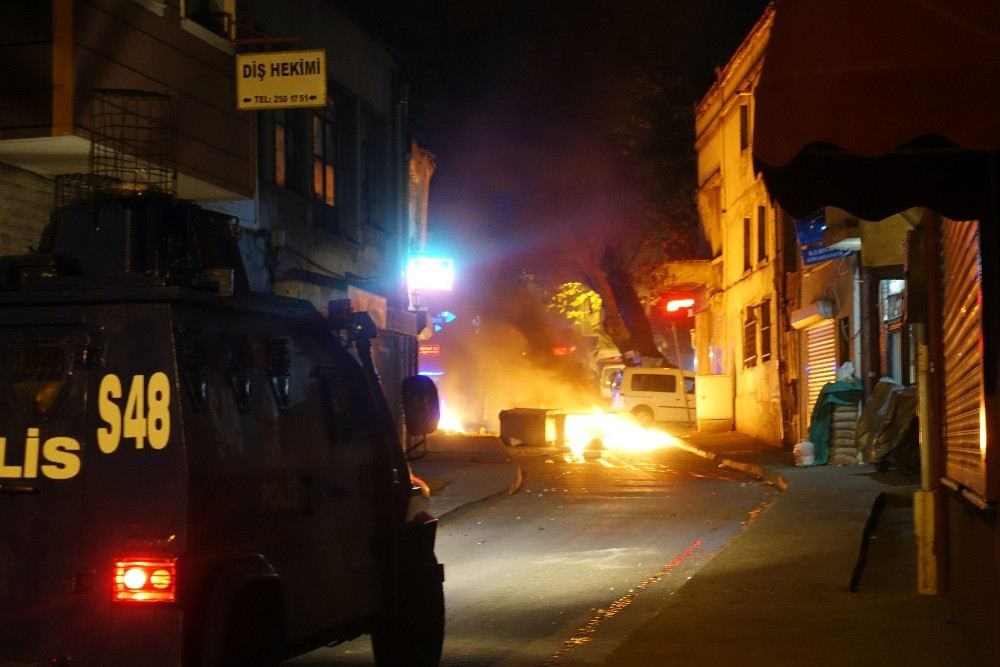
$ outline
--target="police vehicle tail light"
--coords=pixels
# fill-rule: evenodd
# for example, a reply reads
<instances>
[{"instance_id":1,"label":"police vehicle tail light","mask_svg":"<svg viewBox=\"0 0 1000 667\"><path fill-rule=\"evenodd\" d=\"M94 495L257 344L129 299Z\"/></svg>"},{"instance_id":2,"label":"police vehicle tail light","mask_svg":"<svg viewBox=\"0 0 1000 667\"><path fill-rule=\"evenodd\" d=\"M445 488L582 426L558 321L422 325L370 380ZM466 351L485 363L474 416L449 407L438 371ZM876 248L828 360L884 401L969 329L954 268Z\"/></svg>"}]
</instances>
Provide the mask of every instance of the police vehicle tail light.
<instances>
[{"instance_id":1,"label":"police vehicle tail light","mask_svg":"<svg viewBox=\"0 0 1000 667\"><path fill-rule=\"evenodd\" d=\"M173 602L176 598L176 558L161 559L147 558L124 558L115 560L115 573L113 587L113 601L130 602Z\"/></svg>"}]
</instances>

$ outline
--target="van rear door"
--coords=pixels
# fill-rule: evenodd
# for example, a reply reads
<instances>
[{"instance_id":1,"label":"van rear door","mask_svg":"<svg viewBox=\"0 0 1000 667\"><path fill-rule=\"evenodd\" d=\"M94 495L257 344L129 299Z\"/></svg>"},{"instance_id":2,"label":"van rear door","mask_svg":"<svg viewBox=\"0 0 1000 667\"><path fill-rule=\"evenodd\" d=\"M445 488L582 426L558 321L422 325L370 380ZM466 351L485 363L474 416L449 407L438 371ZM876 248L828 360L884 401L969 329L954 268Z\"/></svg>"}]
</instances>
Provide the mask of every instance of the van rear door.
<instances>
[{"instance_id":1,"label":"van rear door","mask_svg":"<svg viewBox=\"0 0 1000 667\"><path fill-rule=\"evenodd\" d=\"M685 384L681 379L681 371L670 369L650 369L645 371L636 369L632 374L629 390L631 403L635 405L642 404L652 407L655 421L665 422L689 422L689 416L687 402L691 399L693 407L693 397L685 397Z\"/></svg>"}]
</instances>

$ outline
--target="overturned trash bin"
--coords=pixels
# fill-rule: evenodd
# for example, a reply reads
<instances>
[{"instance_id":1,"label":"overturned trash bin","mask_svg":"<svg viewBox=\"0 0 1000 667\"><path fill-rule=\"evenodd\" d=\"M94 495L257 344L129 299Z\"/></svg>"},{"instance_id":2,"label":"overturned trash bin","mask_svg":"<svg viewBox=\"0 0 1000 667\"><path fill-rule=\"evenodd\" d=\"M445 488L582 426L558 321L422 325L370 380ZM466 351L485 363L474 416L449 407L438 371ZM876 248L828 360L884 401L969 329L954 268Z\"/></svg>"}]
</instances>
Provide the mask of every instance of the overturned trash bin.
<instances>
[{"instance_id":1,"label":"overturned trash bin","mask_svg":"<svg viewBox=\"0 0 1000 667\"><path fill-rule=\"evenodd\" d=\"M505 445L554 446L562 442L565 416L560 410L539 408L515 408L499 411L500 431L500 437Z\"/></svg>"}]
</instances>

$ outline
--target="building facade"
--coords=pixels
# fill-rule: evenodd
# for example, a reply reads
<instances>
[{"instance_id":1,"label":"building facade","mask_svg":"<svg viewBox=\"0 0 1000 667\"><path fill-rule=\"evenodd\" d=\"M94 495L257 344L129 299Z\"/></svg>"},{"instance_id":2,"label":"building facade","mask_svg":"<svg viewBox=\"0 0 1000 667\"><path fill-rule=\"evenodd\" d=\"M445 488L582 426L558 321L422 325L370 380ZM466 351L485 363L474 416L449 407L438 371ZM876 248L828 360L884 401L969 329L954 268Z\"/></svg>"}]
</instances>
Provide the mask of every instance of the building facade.
<instances>
[{"instance_id":1,"label":"building facade","mask_svg":"<svg viewBox=\"0 0 1000 667\"><path fill-rule=\"evenodd\" d=\"M696 107L696 148L698 156L698 203L702 224L713 255L704 302L695 322L699 381L706 404L698 403L701 427L729 427L786 448L808 437L813 410L823 387L837 378L838 369L864 379L869 390L881 376L891 376L903 384L915 381L913 358L901 317L904 241L913 212L877 224L858 220L845 211L823 206L804 218L793 219L774 203L753 163L754 94L774 17L774 8L769 6L726 65L718 71L716 81ZM723 407L715 404L728 388Z\"/></svg>"},{"instance_id":2,"label":"building facade","mask_svg":"<svg viewBox=\"0 0 1000 667\"><path fill-rule=\"evenodd\" d=\"M997 664L1000 659L1000 537L995 514L1000 497L1000 416L996 368L1000 359L997 264L988 258L997 245L997 152L1000 146L991 99L1000 59L997 41L1000 11L994 2L971 2L948 6L883 3L775 0L775 17L756 100L760 112L754 156L772 194L788 209L804 214L819 206L837 205L863 219L853 224L860 236L861 365L866 390L883 374L915 387L919 434L919 488L913 495L918 592L945 595L974 650L977 664Z\"/></svg>"},{"instance_id":3,"label":"building facade","mask_svg":"<svg viewBox=\"0 0 1000 667\"><path fill-rule=\"evenodd\" d=\"M5 102L0 119L0 254L19 254L37 242L67 175L88 173L95 125L92 101L96 91L115 90L157 94L169 98L173 107L177 196L232 216L239 222L242 249L252 289L311 300L322 313L330 301L349 299L355 310L369 311L381 331L376 353L387 387L397 387L401 378L416 371L416 318L408 309L403 273L407 253L426 239L426 201L434 158L411 142L407 132L405 88L396 63L386 48L328 3L317 0L258 0L247 4L228 0L13 0L0 9L0 41L12 66L1 84ZM326 58L327 98L314 108L237 111L236 53L324 49Z\"/></svg>"},{"instance_id":4,"label":"building facade","mask_svg":"<svg viewBox=\"0 0 1000 667\"><path fill-rule=\"evenodd\" d=\"M783 337L785 243L781 233L781 212L771 205L762 181L754 174L750 145L753 115L752 90L757 77L772 18L769 12L760 20L725 67L718 70L716 81L696 107L697 197L702 226L712 254L710 277L696 322L696 346L699 393L698 415L701 428L733 428L776 445L788 440L787 394L791 391L782 352L786 344Z\"/></svg>"}]
</instances>

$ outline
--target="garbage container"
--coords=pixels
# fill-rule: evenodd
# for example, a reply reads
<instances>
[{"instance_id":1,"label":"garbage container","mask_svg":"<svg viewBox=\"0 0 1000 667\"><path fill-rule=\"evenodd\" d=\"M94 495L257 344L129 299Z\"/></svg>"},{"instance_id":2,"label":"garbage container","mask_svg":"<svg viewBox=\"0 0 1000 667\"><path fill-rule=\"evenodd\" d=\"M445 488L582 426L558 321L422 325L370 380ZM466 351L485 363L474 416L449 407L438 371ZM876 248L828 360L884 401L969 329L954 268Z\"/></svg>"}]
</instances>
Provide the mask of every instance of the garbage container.
<instances>
[{"instance_id":1,"label":"garbage container","mask_svg":"<svg viewBox=\"0 0 1000 667\"><path fill-rule=\"evenodd\" d=\"M565 417L559 410L539 408L515 408L500 411L499 415L501 440L507 445L520 444L534 446L556 445L561 439L562 423Z\"/></svg>"}]
</instances>

